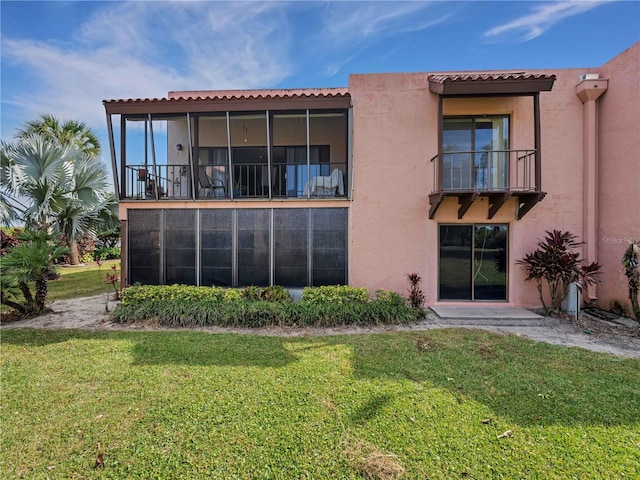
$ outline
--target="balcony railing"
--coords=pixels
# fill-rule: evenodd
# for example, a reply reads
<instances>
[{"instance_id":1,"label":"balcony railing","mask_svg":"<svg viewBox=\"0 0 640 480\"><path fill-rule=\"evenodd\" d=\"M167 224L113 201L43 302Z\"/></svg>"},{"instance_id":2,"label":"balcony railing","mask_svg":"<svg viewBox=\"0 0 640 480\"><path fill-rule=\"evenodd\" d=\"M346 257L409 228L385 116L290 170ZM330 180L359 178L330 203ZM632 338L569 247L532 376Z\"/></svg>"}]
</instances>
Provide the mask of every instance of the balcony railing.
<instances>
[{"instance_id":1,"label":"balcony railing","mask_svg":"<svg viewBox=\"0 0 640 480\"><path fill-rule=\"evenodd\" d=\"M429 196L429 218L433 219L439 207L446 197L458 197L458 219L462 219L474 202L481 196L488 197L488 219L492 219L497 213L512 197L516 199L516 218L520 219L546 196L539 183L540 173L539 156L537 150L482 150L474 151L444 152L441 158L437 155L432 158L434 183L432 192Z\"/></svg>"},{"instance_id":2,"label":"balcony railing","mask_svg":"<svg viewBox=\"0 0 640 480\"><path fill-rule=\"evenodd\" d=\"M191 198L191 173L188 165L159 165L155 166L149 165L127 165L125 171L125 184L124 197L128 199L162 199L166 198L179 199L186 199Z\"/></svg>"},{"instance_id":3,"label":"balcony railing","mask_svg":"<svg viewBox=\"0 0 640 480\"><path fill-rule=\"evenodd\" d=\"M197 177L195 181L195 198L216 200L223 199L312 198L333 198L346 197L346 163L278 164L272 165L271 172L265 163L253 164L232 164L232 173L230 177L228 165L201 165L197 167ZM147 165L128 165L125 170L126 182L123 198L136 200L187 199L192 198L191 172L188 165L159 165L155 167Z\"/></svg>"},{"instance_id":4,"label":"balcony railing","mask_svg":"<svg viewBox=\"0 0 640 480\"><path fill-rule=\"evenodd\" d=\"M434 170L434 183L433 192L473 191L478 192L537 192L539 187L536 183L536 150L482 150L476 151L444 152L441 159L436 155L431 159Z\"/></svg>"}]
</instances>

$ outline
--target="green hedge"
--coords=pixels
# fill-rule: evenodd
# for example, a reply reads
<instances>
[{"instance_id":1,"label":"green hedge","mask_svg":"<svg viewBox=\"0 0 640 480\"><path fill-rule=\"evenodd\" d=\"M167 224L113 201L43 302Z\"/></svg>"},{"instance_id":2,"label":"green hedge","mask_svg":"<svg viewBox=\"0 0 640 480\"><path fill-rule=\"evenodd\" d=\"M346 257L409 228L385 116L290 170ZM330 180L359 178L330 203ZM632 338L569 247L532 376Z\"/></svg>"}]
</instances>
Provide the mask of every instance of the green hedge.
<instances>
[{"instance_id":1,"label":"green hedge","mask_svg":"<svg viewBox=\"0 0 640 480\"><path fill-rule=\"evenodd\" d=\"M102 261L107 260L113 259L117 259L121 257L121 247L109 247L111 248L103 247L99 247L94 250L93 255L94 259L98 259Z\"/></svg>"},{"instance_id":2,"label":"green hedge","mask_svg":"<svg viewBox=\"0 0 640 480\"><path fill-rule=\"evenodd\" d=\"M340 304L355 303L366 303L370 300L368 291L364 288L359 288L348 286L337 285L333 286L307 287L303 289L302 294L301 301L315 304L334 303Z\"/></svg>"},{"instance_id":3,"label":"green hedge","mask_svg":"<svg viewBox=\"0 0 640 480\"><path fill-rule=\"evenodd\" d=\"M218 326L251 328L273 326L318 326L404 324L417 321L424 317L424 310L411 308L403 297L394 292L378 291L375 299L370 298L366 289L357 289L353 287L315 287L304 289L301 301L293 304L288 293L281 287L249 287L243 290L173 285L169 286L135 286L124 289L122 302L114 311L112 316L115 322L126 323L154 319L164 326Z\"/></svg>"}]
</instances>

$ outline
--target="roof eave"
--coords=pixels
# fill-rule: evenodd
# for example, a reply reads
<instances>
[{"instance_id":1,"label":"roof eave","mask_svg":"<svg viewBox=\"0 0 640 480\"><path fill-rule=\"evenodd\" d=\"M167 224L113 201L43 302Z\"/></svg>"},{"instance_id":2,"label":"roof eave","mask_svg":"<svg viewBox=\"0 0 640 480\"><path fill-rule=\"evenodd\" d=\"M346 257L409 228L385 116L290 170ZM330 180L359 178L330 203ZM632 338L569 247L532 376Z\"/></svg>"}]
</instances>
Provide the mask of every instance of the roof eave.
<instances>
[{"instance_id":1,"label":"roof eave","mask_svg":"<svg viewBox=\"0 0 640 480\"><path fill-rule=\"evenodd\" d=\"M113 100L102 101L107 114L128 114L132 115L151 114L167 114L235 111L250 111L296 109L345 109L351 107L351 97L348 94L344 95L279 97L225 98L180 98Z\"/></svg>"},{"instance_id":2,"label":"roof eave","mask_svg":"<svg viewBox=\"0 0 640 480\"><path fill-rule=\"evenodd\" d=\"M434 93L445 96L464 95L488 96L493 95L530 95L544 91L551 91L555 80L555 76L541 78L513 79L464 80L459 80L429 81L429 90Z\"/></svg>"}]
</instances>

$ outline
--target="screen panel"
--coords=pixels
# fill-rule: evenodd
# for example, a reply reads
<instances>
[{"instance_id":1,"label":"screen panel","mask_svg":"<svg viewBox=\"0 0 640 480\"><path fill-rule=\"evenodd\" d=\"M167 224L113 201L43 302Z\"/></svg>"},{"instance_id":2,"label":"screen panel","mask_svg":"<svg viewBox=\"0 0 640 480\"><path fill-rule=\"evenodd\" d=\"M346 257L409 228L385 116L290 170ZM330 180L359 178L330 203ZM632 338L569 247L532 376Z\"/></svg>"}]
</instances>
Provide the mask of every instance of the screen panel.
<instances>
[{"instance_id":1,"label":"screen panel","mask_svg":"<svg viewBox=\"0 0 640 480\"><path fill-rule=\"evenodd\" d=\"M165 284L177 284L196 285L196 209L166 209L164 213L164 243L165 277Z\"/></svg>"},{"instance_id":2,"label":"screen panel","mask_svg":"<svg viewBox=\"0 0 640 480\"><path fill-rule=\"evenodd\" d=\"M233 210L200 210L200 243L201 261L200 284L207 286L232 286L233 282L232 266L233 238Z\"/></svg>"},{"instance_id":3,"label":"screen panel","mask_svg":"<svg viewBox=\"0 0 640 480\"><path fill-rule=\"evenodd\" d=\"M237 214L237 237L238 247L237 251L238 281L238 286L247 286L251 285L262 286L268 286L270 282L270 210L264 209L238 209Z\"/></svg>"},{"instance_id":4,"label":"screen panel","mask_svg":"<svg viewBox=\"0 0 640 480\"><path fill-rule=\"evenodd\" d=\"M144 210L129 210L127 220L128 248L127 252L128 274L128 281L130 285L138 283L152 285L157 285L162 283L160 272L160 221L161 209L146 209Z\"/></svg>"},{"instance_id":5,"label":"screen panel","mask_svg":"<svg viewBox=\"0 0 640 480\"><path fill-rule=\"evenodd\" d=\"M347 284L347 209L343 208L322 209L311 209L312 233L313 241L312 252L312 286Z\"/></svg>"},{"instance_id":6,"label":"screen panel","mask_svg":"<svg viewBox=\"0 0 640 480\"><path fill-rule=\"evenodd\" d=\"M274 214L274 266L275 284L287 287L303 287L308 285L308 225L309 209L275 209Z\"/></svg>"}]
</instances>

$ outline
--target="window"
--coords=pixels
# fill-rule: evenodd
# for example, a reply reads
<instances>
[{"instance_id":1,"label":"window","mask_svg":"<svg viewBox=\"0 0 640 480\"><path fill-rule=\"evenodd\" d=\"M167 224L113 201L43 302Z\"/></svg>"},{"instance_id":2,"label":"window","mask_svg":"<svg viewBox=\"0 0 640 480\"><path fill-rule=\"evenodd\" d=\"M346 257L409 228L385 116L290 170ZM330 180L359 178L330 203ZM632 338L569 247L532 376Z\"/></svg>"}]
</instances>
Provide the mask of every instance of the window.
<instances>
[{"instance_id":1,"label":"window","mask_svg":"<svg viewBox=\"0 0 640 480\"><path fill-rule=\"evenodd\" d=\"M444 190L498 190L507 188L508 184L509 136L509 116L483 116L481 117L450 117L444 118L443 138L443 174Z\"/></svg>"}]
</instances>

